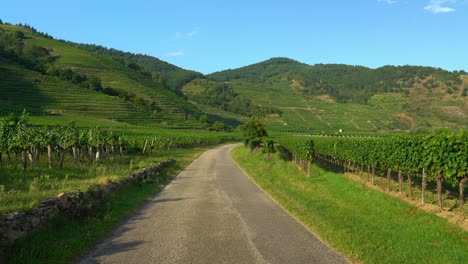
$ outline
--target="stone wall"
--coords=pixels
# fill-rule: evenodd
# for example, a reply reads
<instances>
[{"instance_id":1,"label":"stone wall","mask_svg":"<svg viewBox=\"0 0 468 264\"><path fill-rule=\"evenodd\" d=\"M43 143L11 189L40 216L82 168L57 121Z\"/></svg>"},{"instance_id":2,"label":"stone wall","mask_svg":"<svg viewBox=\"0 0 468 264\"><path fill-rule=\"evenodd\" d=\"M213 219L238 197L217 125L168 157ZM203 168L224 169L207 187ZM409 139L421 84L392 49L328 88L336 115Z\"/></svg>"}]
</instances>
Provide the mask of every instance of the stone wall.
<instances>
[{"instance_id":1,"label":"stone wall","mask_svg":"<svg viewBox=\"0 0 468 264\"><path fill-rule=\"evenodd\" d=\"M15 240L25 235L43 225L47 223L57 215L61 214L69 218L82 218L94 214L96 206L106 198L116 191L124 184L152 182L157 179L158 172L163 168L175 162L172 160L165 161L151 167L142 169L132 173L118 182L114 182L109 180L104 184L96 184L92 185L84 192L79 190L60 194L47 198L40 202L39 206L26 212L22 211L13 212L5 215L0 215L0 246L4 246L12 244ZM2 254L2 249L6 247L0 247L0 257Z\"/></svg>"}]
</instances>

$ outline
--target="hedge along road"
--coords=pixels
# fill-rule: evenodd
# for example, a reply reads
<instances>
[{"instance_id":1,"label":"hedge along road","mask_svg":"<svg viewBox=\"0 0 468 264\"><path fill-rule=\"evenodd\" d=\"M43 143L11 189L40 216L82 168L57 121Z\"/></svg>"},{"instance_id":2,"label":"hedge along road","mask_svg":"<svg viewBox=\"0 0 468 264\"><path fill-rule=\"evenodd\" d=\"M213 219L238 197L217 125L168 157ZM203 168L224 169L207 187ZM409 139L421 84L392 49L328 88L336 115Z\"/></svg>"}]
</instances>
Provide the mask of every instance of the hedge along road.
<instances>
[{"instance_id":1,"label":"hedge along road","mask_svg":"<svg viewBox=\"0 0 468 264\"><path fill-rule=\"evenodd\" d=\"M114 231L111 236L95 247L93 252L81 259L78 263L346 263L345 258L328 247L274 202L247 177L230 158L229 152L235 145L226 145L208 151L201 155L148 203L131 218Z\"/></svg>"}]
</instances>

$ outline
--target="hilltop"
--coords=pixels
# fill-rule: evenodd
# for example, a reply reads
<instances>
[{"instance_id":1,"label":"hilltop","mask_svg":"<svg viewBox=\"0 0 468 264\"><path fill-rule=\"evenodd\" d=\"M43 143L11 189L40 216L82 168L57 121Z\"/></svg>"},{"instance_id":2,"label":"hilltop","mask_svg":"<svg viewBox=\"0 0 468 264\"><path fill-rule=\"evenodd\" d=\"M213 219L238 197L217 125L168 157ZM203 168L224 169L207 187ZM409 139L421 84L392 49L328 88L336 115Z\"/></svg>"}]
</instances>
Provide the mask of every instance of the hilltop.
<instances>
[{"instance_id":1,"label":"hilltop","mask_svg":"<svg viewBox=\"0 0 468 264\"><path fill-rule=\"evenodd\" d=\"M217 72L206 76L204 81L197 79L184 86L183 91L191 100L203 103L197 96L205 91L207 87L219 85L229 86L232 91L256 105L275 109L274 113L265 115L270 127L281 129L306 129L318 131L336 131L340 129L347 131L417 131L421 132L445 128L451 129L466 128L468 123L468 77L466 72L460 71L451 72L437 68L417 66L386 66L375 69L359 66L336 64L324 64L310 65L286 58L273 58L266 61L240 68ZM203 82L211 85L199 85Z\"/></svg>"},{"instance_id":2,"label":"hilltop","mask_svg":"<svg viewBox=\"0 0 468 264\"><path fill-rule=\"evenodd\" d=\"M339 64L324 64L308 65L286 58L274 58L263 62L233 70L221 71L207 76L212 79L218 81L237 81L255 85L267 85L272 82L284 80L289 81L305 95L329 95L339 102L351 102L366 103L371 97L377 93L401 92L414 87L416 82L421 81L426 88L433 89L440 87L446 91L452 93L459 90L462 81L460 77L467 72L451 72L436 68L417 66L385 66L374 70L363 66L354 66Z\"/></svg>"}]
</instances>

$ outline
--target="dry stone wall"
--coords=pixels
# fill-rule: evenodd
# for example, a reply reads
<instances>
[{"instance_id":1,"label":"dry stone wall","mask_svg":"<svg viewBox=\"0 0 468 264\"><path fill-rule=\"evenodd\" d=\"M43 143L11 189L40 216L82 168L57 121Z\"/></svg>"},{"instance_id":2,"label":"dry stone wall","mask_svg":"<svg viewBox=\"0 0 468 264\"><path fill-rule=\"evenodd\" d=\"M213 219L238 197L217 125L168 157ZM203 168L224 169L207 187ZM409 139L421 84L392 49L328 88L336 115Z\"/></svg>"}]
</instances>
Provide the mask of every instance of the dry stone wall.
<instances>
[{"instance_id":1,"label":"dry stone wall","mask_svg":"<svg viewBox=\"0 0 468 264\"><path fill-rule=\"evenodd\" d=\"M123 184L142 183L152 182L157 179L160 170L175 161L171 160L162 162L154 166L136 171L130 174L119 182L114 182L109 180L104 184L96 184L91 186L84 192L79 190L60 194L47 198L40 202L39 206L26 212L19 211L0 216L0 246L12 244L15 240L42 226L58 215L61 214L69 218L82 218L94 214L96 206L106 198L119 189ZM2 254L0 247L0 255Z\"/></svg>"}]
</instances>

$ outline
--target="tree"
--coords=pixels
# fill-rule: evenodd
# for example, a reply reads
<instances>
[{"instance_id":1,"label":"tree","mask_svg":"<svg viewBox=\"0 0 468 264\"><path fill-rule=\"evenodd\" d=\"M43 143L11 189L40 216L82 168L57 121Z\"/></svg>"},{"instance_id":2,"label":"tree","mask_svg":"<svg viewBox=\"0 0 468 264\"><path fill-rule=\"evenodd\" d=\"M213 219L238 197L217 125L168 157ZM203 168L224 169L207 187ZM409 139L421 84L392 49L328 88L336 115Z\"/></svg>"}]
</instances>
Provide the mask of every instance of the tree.
<instances>
[{"instance_id":1,"label":"tree","mask_svg":"<svg viewBox=\"0 0 468 264\"><path fill-rule=\"evenodd\" d=\"M14 33L16 38L20 39L24 39L25 36L23 32L21 31L15 31Z\"/></svg>"},{"instance_id":2,"label":"tree","mask_svg":"<svg viewBox=\"0 0 468 264\"><path fill-rule=\"evenodd\" d=\"M225 124L223 122L219 121L215 121L211 126L209 129L215 131L219 131L217 132L223 131L227 129Z\"/></svg>"},{"instance_id":3,"label":"tree","mask_svg":"<svg viewBox=\"0 0 468 264\"><path fill-rule=\"evenodd\" d=\"M102 86L101 80L97 77L93 76L89 78L88 83L88 87L93 90L97 91L101 91L103 89Z\"/></svg>"},{"instance_id":4,"label":"tree","mask_svg":"<svg viewBox=\"0 0 468 264\"><path fill-rule=\"evenodd\" d=\"M199 118L199 122L205 124L209 123L208 122L208 115L204 114L205 115L201 115Z\"/></svg>"},{"instance_id":5,"label":"tree","mask_svg":"<svg viewBox=\"0 0 468 264\"><path fill-rule=\"evenodd\" d=\"M165 86L165 81L163 75L157 72L153 72L152 75L152 79L154 83L160 84L164 86Z\"/></svg>"},{"instance_id":6,"label":"tree","mask_svg":"<svg viewBox=\"0 0 468 264\"><path fill-rule=\"evenodd\" d=\"M261 119L257 116L254 116L249 119L249 121L242 125L240 127L244 141L245 144L251 146L251 150L253 150L257 145L253 144L249 144L252 142L256 142L260 141L261 143L261 139L268 136L268 134L265 126Z\"/></svg>"},{"instance_id":7,"label":"tree","mask_svg":"<svg viewBox=\"0 0 468 264\"><path fill-rule=\"evenodd\" d=\"M271 139L269 139L265 141L263 148L263 152L268 154L267 155L268 160L272 159L271 158L272 153L276 152L275 151L274 141Z\"/></svg>"},{"instance_id":8,"label":"tree","mask_svg":"<svg viewBox=\"0 0 468 264\"><path fill-rule=\"evenodd\" d=\"M127 66L128 67L131 69L135 70L136 71L142 70L141 69L141 68L138 64L131 62L132 63L128 63Z\"/></svg>"}]
</instances>

